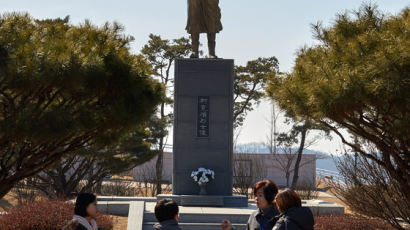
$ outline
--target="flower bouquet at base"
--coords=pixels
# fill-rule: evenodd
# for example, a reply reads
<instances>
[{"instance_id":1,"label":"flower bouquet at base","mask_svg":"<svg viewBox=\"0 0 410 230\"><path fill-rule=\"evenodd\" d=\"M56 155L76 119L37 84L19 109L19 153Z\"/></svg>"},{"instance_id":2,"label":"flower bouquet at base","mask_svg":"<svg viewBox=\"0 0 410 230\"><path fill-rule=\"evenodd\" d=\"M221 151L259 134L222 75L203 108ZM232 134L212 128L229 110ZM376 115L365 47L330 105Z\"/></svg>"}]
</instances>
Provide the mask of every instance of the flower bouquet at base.
<instances>
[{"instance_id":1,"label":"flower bouquet at base","mask_svg":"<svg viewBox=\"0 0 410 230\"><path fill-rule=\"evenodd\" d=\"M207 183L208 183L212 180L215 179L215 173L213 170L207 169L200 167L197 171L193 171L191 174L191 176L196 183L200 186L200 195L206 195L206 188L205 190Z\"/></svg>"}]
</instances>

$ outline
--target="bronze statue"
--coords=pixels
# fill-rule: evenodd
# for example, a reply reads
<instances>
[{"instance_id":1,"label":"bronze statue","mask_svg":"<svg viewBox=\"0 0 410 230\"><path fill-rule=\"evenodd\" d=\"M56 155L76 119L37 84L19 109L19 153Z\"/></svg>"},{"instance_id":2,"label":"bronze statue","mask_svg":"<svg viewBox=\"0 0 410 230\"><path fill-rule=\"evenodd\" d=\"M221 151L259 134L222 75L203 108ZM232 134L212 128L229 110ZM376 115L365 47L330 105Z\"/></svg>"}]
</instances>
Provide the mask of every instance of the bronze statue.
<instances>
[{"instance_id":1,"label":"bronze statue","mask_svg":"<svg viewBox=\"0 0 410 230\"><path fill-rule=\"evenodd\" d=\"M200 33L207 33L208 42L209 58L218 58L215 54L216 38L216 33L218 33L222 30L221 17L221 12L219 6L219 0L188 0L188 17L186 29L191 36L192 42L192 51L191 58L199 58L199 39Z\"/></svg>"}]
</instances>

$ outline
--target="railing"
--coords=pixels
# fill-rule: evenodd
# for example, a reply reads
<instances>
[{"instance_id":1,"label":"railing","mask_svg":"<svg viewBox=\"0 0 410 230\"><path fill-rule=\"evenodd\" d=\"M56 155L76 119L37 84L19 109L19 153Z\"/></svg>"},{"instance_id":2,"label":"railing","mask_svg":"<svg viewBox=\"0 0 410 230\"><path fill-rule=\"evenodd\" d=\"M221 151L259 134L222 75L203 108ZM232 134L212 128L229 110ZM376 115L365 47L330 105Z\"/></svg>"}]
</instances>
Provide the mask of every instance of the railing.
<instances>
[{"instance_id":1,"label":"railing","mask_svg":"<svg viewBox=\"0 0 410 230\"><path fill-rule=\"evenodd\" d=\"M322 178L332 179L337 181L344 182L344 178L336 171L328 170L326 169L316 168L316 176Z\"/></svg>"}]
</instances>

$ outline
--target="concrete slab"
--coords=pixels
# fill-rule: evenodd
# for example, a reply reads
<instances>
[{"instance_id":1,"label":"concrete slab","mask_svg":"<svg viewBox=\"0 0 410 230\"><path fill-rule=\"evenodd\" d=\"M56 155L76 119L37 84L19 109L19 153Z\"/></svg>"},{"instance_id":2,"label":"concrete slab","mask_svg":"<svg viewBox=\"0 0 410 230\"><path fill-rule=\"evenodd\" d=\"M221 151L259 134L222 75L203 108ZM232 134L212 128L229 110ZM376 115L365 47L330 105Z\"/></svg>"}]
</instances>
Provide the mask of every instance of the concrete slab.
<instances>
[{"instance_id":1,"label":"concrete slab","mask_svg":"<svg viewBox=\"0 0 410 230\"><path fill-rule=\"evenodd\" d=\"M145 203L144 201L133 201L131 202L130 202L128 219L127 228L127 230L138 230L143 229L143 219L144 215Z\"/></svg>"},{"instance_id":2,"label":"concrete slab","mask_svg":"<svg viewBox=\"0 0 410 230\"><path fill-rule=\"evenodd\" d=\"M171 199L175 201L178 205L182 206L186 206L209 207L248 207L248 200L246 196L212 196L204 195L206 196L196 195L182 195L162 194L157 195L157 199Z\"/></svg>"},{"instance_id":3,"label":"concrete slab","mask_svg":"<svg viewBox=\"0 0 410 230\"><path fill-rule=\"evenodd\" d=\"M222 196L208 196L188 195L181 195L181 205L184 206L224 206L224 197Z\"/></svg>"},{"instance_id":4,"label":"concrete slab","mask_svg":"<svg viewBox=\"0 0 410 230\"><path fill-rule=\"evenodd\" d=\"M97 201L129 201L139 201L152 202L156 202L157 200L157 198L155 197L135 197L117 196L98 196L97 199Z\"/></svg>"},{"instance_id":5,"label":"concrete slab","mask_svg":"<svg viewBox=\"0 0 410 230\"><path fill-rule=\"evenodd\" d=\"M107 214L113 215L124 216L128 216L130 202L128 201L98 201L97 204L97 206L100 212Z\"/></svg>"},{"instance_id":6,"label":"concrete slab","mask_svg":"<svg viewBox=\"0 0 410 230\"><path fill-rule=\"evenodd\" d=\"M183 206L179 206L179 210L180 214L233 214L245 214L250 215L253 211L257 210L256 205L250 205L247 207L240 207L236 208L230 207L197 207ZM145 205L145 212L148 213L154 213L154 211L155 203L151 202L146 202Z\"/></svg>"},{"instance_id":7,"label":"concrete slab","mask_svg":"<svg viewBox=\"0 0 410 230\"><path fill-rule=\"evenodd\" d=\"M344 214L345 210L344 206L342 206L338 204L330 202L328 202L320 200L307 200L305 204L303 206L309 207L314 215L328 215L332 214L333 215L339 215Z\"/></svg>"},{"instance_id":8,"label":"concrete slab","mask_svg":"<svg viewBox=\"0 0 410 230\"><path fill-rule=\"evenodd\" d=\"M219 223L179 223L180 227L184 230L199 230L197 229L204 230L220 230L221 228L221 224ZM143 230L151 230L153 229L153 225L157 222L145 222L144 225ZM234 228L237 230L246 230L247 225L245 224L233 224Z\"/></svg>"},{"instance_id":9,"label":"concrete slab","mask_svg":"<svg viewBox=\"0 0 410 230\"><path fill-rule=\"evenodd\" d=\"M249 204L248 207L235 207L237 208L229 207L194 207L180 206L180 214L196 214L200 213L205 214L245 214L250 215L253 211L257 210L256 204ZM302 200L302 206L306 207L310 207L314 215L337 214L344 214L344 207L338 204L324 201L320 200ZM145 212L154 212L155 203L151 202L145 202Z\"/></svg>"}]
</instances>

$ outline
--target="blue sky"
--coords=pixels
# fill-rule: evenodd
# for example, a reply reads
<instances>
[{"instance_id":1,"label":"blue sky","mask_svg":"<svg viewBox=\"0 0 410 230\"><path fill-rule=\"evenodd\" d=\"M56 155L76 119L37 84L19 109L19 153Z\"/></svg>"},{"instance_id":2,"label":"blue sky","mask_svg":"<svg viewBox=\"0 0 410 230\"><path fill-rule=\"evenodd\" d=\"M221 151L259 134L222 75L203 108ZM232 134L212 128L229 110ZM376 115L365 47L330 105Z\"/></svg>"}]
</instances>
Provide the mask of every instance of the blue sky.
<instances>
[{"instance_id":1,"label":"blue sky","mask_svg":"<svg viewBox=\"0 0 410 230\"><path fill-rule=\"evenodd\" d=\"M263 57L275 56L279 59L281 71L290 71L293 65L296 51L305 45L314 45L310 24L321 20L326 26L333 21L336 13L341 13L347 10L358 9L363 2L359 0L256 0L220 0L220 5L222 12L222 22L224 29L217 37L217 56L235 59L235 64L245 64L247 60ZM87 19L91 20L94 24L101 25L107 21L111 22L116 21L124 25L126 29L125 33L134 36L135 40L132 44L133 52L137 53L146 42L150 33L158 34L164 38L171 39L187 35L184 29L186 21L186 0L119 0L115 1L101 0L73 0L69 1L53 0L0 0L0 13L14 11L27 12L36 18L52 18L70 16L72 24L77 24ZM266 121L270 111L268 102L263 102L256 110L249 114L243 128L239 139L240 143L265 141L265 137L268 133ZM409 0L373 0L384 13L396 14L410 4ZM337 138L332 141L322 141L311 147L314 149L333 153L340 145ZM205 36L201 36L201 43L206 42Z\"/></svg>"}]
</instances>

